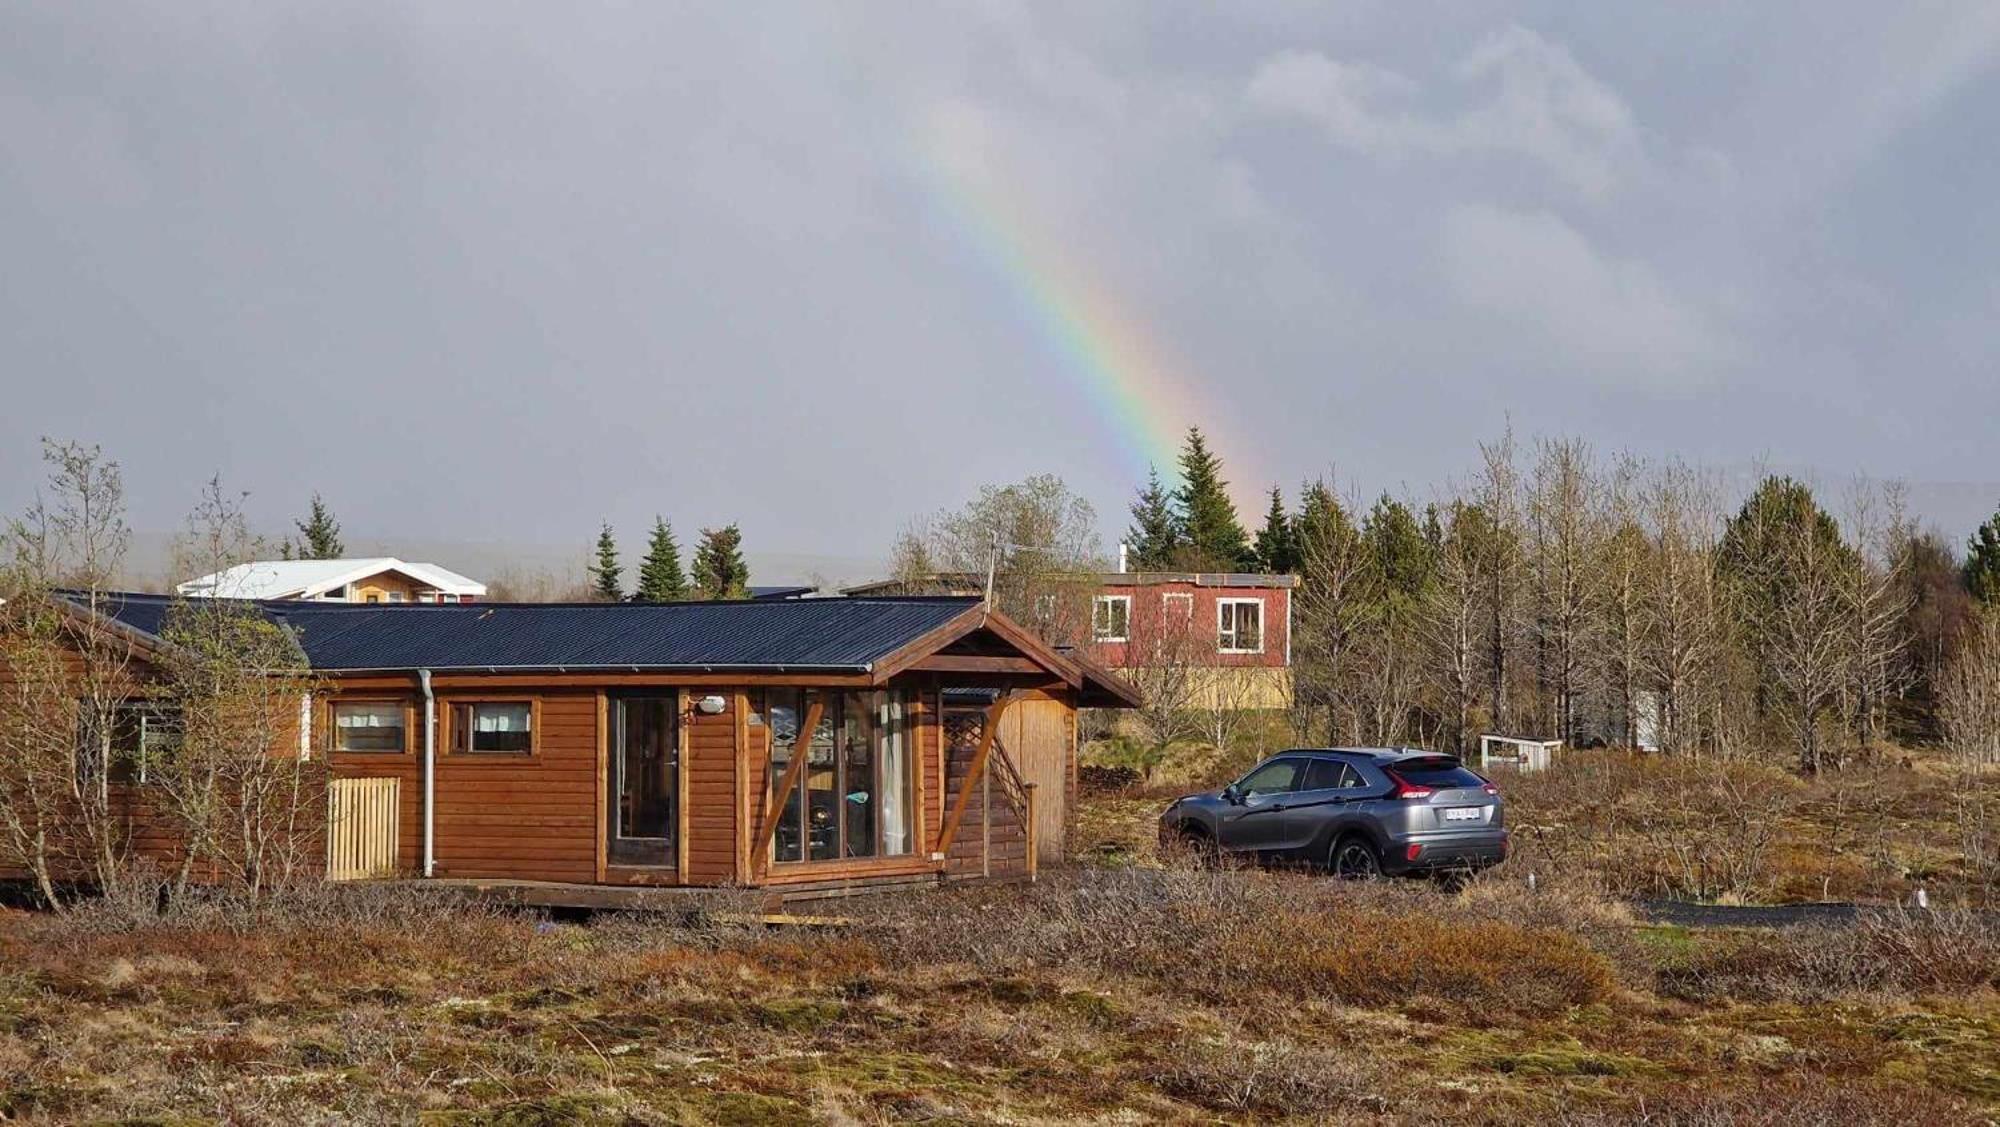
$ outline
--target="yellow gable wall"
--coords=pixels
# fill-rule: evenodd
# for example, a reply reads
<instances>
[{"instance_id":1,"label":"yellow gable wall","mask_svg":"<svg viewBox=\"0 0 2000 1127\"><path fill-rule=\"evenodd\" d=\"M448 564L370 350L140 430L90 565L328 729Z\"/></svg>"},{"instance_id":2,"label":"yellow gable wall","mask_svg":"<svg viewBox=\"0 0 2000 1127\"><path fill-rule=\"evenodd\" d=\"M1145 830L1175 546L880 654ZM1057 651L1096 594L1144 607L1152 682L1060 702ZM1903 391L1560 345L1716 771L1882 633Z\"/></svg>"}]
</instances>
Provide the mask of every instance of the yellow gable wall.
<instances>
[{"instance_id":1,"label":"yellow gable wall","mask_svg":"<svg viewBox=\"0 0 2000 1127\"><path fill-rule=\"evenodd\" d=\"M372 595L375 601L384 603L391 602L391 593L400 593L404 602L415 602L417 591L429 589L412 582L397 572L385 571L358 581L353 584L352 602L369 602Z\"/></svg>"}]
</instances>

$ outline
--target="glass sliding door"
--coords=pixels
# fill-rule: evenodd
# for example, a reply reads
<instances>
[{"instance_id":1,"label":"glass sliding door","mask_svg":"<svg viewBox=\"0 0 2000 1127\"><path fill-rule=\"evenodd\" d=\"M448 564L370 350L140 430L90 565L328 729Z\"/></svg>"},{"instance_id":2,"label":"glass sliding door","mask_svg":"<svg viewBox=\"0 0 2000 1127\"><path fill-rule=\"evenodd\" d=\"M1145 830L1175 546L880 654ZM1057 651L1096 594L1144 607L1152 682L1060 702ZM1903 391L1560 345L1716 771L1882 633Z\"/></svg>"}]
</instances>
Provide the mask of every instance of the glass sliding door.
<instances>
[{"instance_id":1,"label":"glass sliding door","mask_svg":"<svg viewBox=\"0 0 2000 1127\"><path fill-rule=\"evenodd\" d=\"M912 759L907 750L903 697L899 692L817 693L773 689L766 694L763 718L769 733L771 753L769 772L778 822L773 835L773 859L778 862L831 861L912 853ZM820 725L800 751L798 728L815 700L822 703ZM778 794L796 754L806 754L795 784Z\"/></svg>"},{"instance_id":2,"label":"glass sliding door","mask_svg":"<svg viewBox=\"0 0 2000 1127\"><path fill-rule=\"evenodd\" d=\"M678 702L674 696L644 697L614 697L610 752L608 837L608 859L615 864L667 866L675 863L679 761Z\"/></svg>"}]
</instances>

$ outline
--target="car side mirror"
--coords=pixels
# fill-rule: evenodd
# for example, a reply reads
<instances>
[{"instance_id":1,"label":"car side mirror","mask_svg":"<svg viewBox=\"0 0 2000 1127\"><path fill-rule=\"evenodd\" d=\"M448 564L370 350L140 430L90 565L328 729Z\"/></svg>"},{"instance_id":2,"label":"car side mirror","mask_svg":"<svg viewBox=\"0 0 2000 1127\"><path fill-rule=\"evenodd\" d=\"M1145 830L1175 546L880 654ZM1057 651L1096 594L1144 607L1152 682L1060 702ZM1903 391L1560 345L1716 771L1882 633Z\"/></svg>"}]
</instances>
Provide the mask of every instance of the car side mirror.
<instances>
[{"instance_id":1,"label":"car side mirror","mask_svg":"<svg viewBox=\"0 0 2000 1127\"><path fill-rule=\"evenodd\" d=\"M1234 782L1223 788L1222 795L1225 801L1233 805L1239 805L1243 803L1245 796Z\"/></svg>"}]
</instances>

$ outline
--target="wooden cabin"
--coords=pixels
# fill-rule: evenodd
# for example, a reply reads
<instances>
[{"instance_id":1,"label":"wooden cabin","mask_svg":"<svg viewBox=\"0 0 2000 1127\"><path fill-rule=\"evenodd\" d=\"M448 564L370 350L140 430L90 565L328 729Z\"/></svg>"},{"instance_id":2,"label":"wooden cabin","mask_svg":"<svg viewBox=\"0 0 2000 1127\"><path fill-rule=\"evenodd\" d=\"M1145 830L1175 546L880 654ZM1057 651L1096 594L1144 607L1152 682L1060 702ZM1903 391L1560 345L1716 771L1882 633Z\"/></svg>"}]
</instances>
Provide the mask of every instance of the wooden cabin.
<instances>
[{"instance_id":1,"label":"wooden cabin","mask_svg":"<svg viewBox=\"0 0 2000 1127\"><path fill-rule=\"evenodd\" d=\"M879 597L658 604L490 604L395 606L271 601L255 605L293 636L321 688L305 706L300 744L273 753L326 755L332 778L327 868L334 878L395 875L612 886L747 886L832 892L886 884L1026 877L1067 850L1075 806L1078 709L1133 707L1136 691L1090 659L1050 647L976 599ZM166 645L158 636L169 599L121 594L104 604L121 629L145 645Z\"/></svg>"}]
</instances>

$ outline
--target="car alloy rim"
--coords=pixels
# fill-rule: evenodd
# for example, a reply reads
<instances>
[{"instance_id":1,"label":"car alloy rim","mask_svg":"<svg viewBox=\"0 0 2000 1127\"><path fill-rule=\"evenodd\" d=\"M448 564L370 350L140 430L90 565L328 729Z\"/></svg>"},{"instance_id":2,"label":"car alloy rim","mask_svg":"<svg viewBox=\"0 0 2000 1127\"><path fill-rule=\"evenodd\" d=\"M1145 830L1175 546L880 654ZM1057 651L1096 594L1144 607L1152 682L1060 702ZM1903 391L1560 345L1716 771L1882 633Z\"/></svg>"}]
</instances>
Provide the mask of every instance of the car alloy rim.
<instances>
[{"instance_id":1,"label":"car alloy rim","mask_svg":"<svg viewBox=\"0 0 2000 1127\"><path fill-rule=\"evenodd\" d=\"M1342 877L1359 878L1374 875L1376 867L1366 847L1358 843L1350 843L1341 849L1336 866L1337 871Z\"/></svg>"}]
</instances>

